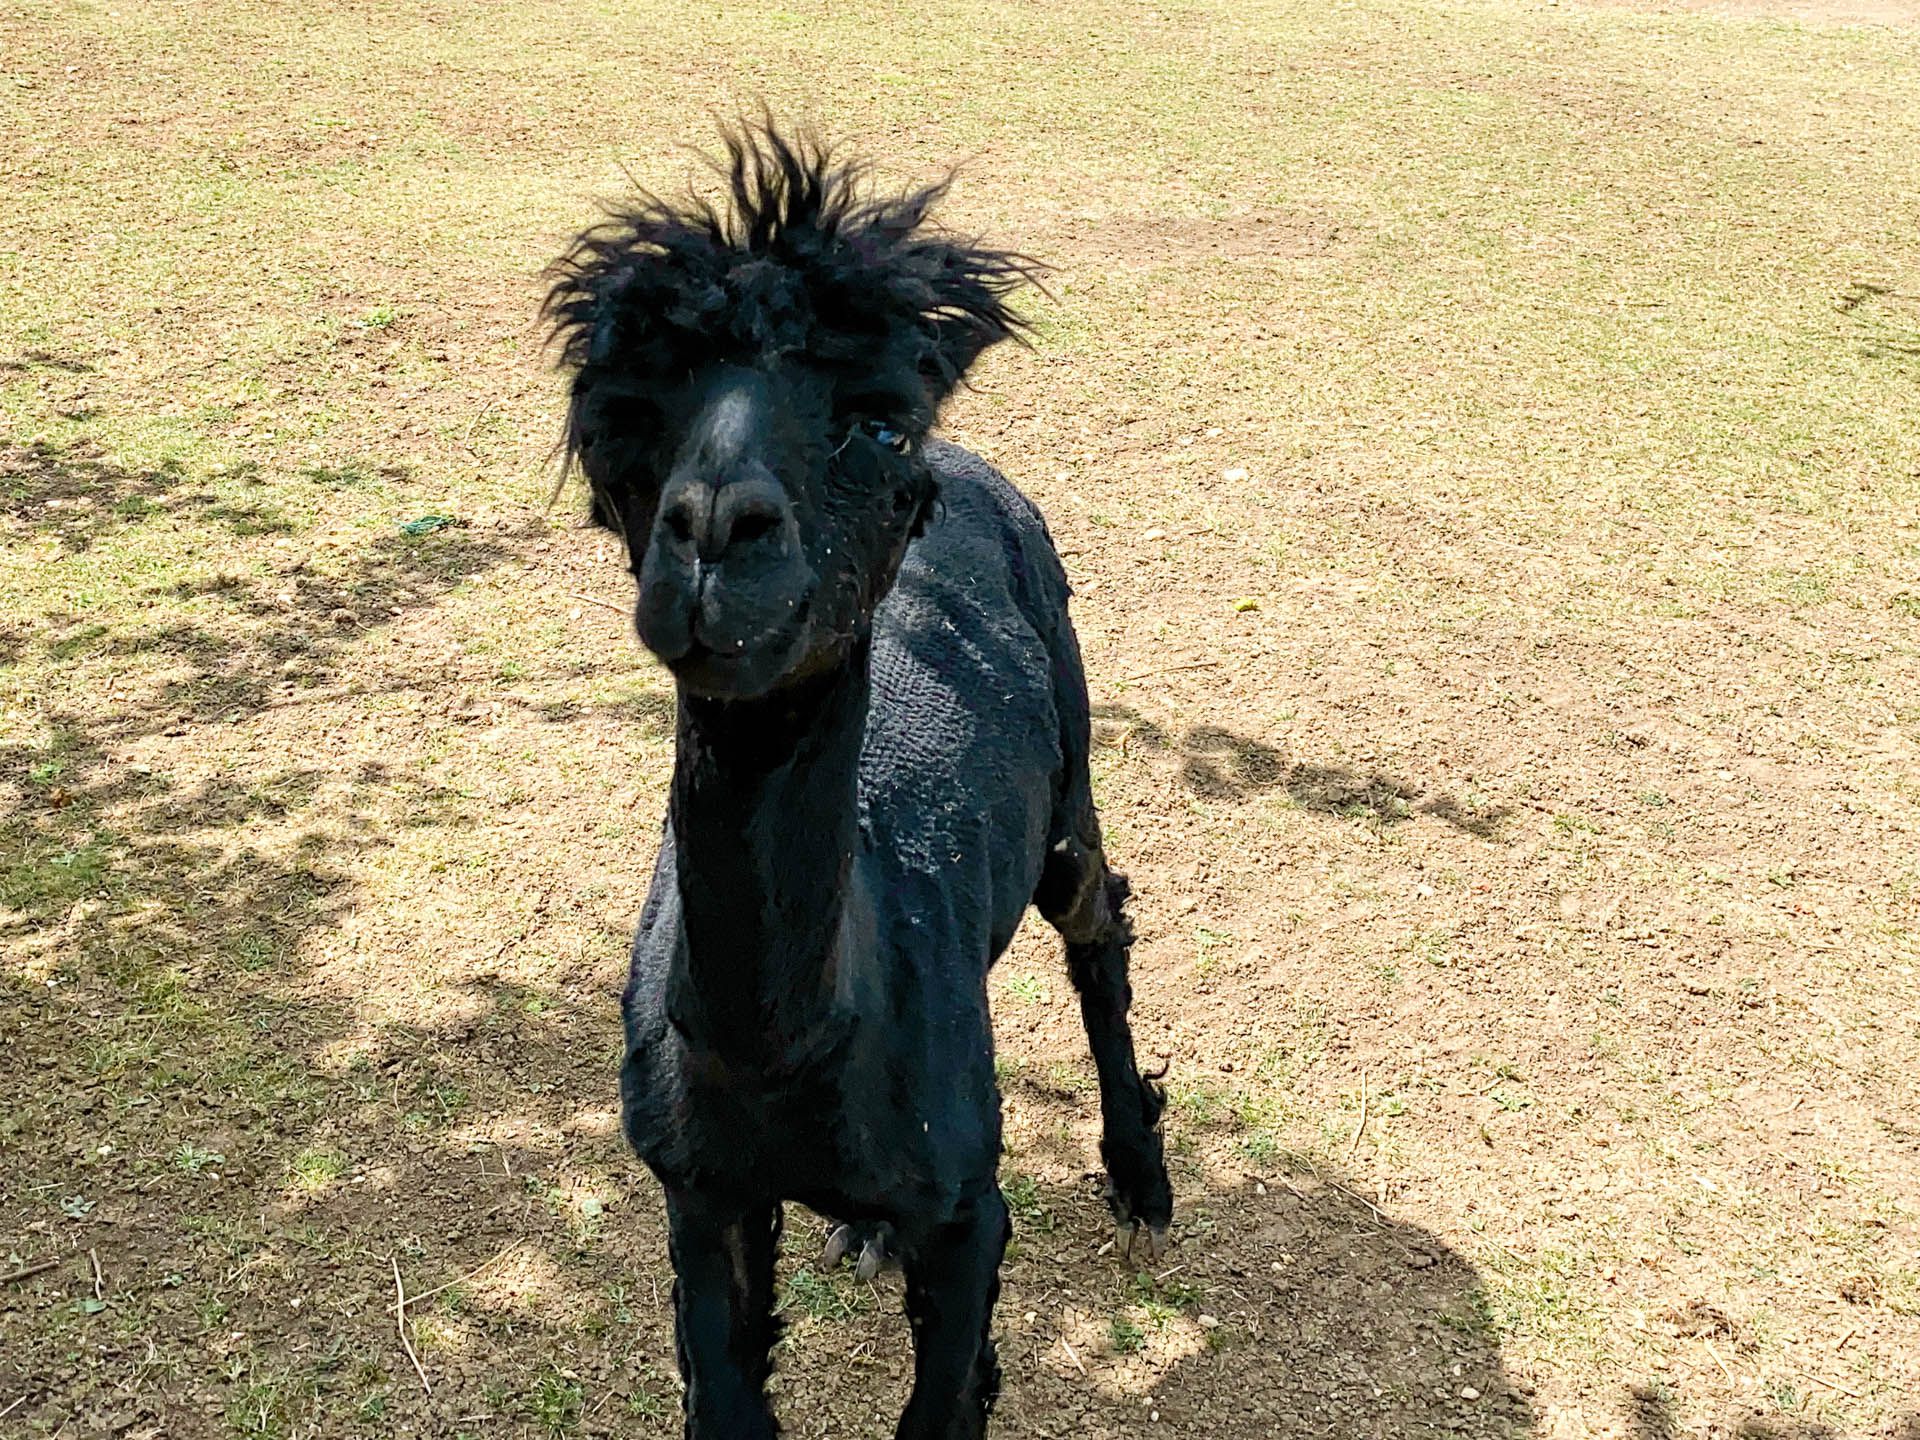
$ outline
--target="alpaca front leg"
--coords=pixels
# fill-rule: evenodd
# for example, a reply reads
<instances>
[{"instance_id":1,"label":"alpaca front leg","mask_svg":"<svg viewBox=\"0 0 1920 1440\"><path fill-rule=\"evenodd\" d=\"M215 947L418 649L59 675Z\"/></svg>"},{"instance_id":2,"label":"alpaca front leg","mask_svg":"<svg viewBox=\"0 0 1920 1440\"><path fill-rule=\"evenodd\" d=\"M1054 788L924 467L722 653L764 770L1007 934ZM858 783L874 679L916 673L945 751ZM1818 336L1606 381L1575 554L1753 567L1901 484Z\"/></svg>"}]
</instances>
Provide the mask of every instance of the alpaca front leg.
<instances>
[{"instance_id":1,"label":"alpaca front leg","mask_svg":"<svg viewBox=\"0 0 1920 1440\"><path fill-rule=\"evenodd\" d=\"M778 1205L740 1208L713 1204L704 1198L670 1192L667 1198L670 1255L675 1272L674 1300L678 1362L685 1390L685 1435L688 1440L771 1440L778 1432L763 1392L771 1369L770 1351L779 1327L773 1312L774 1262L782 1222Z\"/></svg>"},{"instance_id":2,"label":"alpaca front leg","mask_svg":"<svg viewBox=\"0 0 1920 1440\"><path fill-rule=\"evenodd\" d=\"M1004 1200L996 1185L952 1223L942 1226L906 1256L907 1312L915 1343L915 1380L910 1400L896 1432L897 1440L979 1440L998 1394L1001 1376L990 1331L993 1308L999 1293L999 1269L1012 1228Z\"/></svg>"}]
</instances>

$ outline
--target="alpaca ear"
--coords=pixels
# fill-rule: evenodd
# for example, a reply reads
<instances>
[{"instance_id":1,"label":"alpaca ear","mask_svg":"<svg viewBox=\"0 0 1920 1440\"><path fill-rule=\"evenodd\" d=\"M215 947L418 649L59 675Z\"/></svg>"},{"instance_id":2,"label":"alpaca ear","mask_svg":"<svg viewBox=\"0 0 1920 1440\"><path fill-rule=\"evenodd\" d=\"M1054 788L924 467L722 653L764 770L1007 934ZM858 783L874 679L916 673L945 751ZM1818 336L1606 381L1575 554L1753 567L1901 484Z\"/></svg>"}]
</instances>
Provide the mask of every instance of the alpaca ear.
<instances>
[{"instance_id":1,"label":"alpaca ear","mask_svg":"<svg viewBox=\"0 0 1920 1440\"><path fill-rule=\"evenodd\" d=\"M1008 338L1024 340L1026 322L1013 310L1007 297L1033 278L1033 263L1015 253L939 241L923 242L917 257L928 276L928 297L921 307L921 323L927 344L920 368L932 408L937 409L963 380L982 352Z\"/></svg>"}]
</instances>

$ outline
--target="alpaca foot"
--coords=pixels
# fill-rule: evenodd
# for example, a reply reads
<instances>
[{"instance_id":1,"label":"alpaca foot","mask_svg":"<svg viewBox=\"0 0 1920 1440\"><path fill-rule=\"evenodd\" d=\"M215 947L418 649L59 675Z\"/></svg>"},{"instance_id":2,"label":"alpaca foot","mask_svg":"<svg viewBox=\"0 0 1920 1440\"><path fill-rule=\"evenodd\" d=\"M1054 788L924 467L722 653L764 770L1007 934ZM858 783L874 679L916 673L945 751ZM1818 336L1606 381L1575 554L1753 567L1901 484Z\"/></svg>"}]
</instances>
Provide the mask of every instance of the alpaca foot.
<instances>
[{"instance_id":1,"label":"alpaca foot","mask_svg":"<svg viewBox=\"0 0 1920 1440\"><path fill-rule=\"evenodd\" d=\"M848 1258L854 1259L856 1280L863 1283L870 1281L884 1269L897 1264L899 1258L898 1241L892 1226L880 1221L857 1224L838 1224L829 1230L820 1259L820 1269L831 1272Z\"/></svg>"},{"instance_id":2,"label":"alpaca foot","mask_svg":"<svg viewBox=\"0 0 1920 1440\"><path fill-rule=\"evenodd\" d=\"M1155 1136L1151 1152L1136 1157L1137 1163L1110 1166L1106 1198L1116 1224L1114 1247L1124 1264L1150 1265L1158 1262L1170 1249L1169 1230L1172 1217L1172 1192Z\"/></svg>"},{"instance_id":3,"label":"alpaca foot","mask_svg":"<svg viewBox=\"0 0 1920 1440\"><path fill-rule=\"evenodd\" d=\"M1141 1265L1151 1265L1167 1253L1167 1227L1173 1223L1173 1185L1167 1181L1167 1163L1160 1149L1160 1131L1153 1129L1130 1146L1120 1146L1109 1140L1102 1147L1106 1152L1106 1207L1114 1213L1114 1245L1122 1261L1132 1261L1139 1255Z\"/></svg>"},{"instance_id":4,"label":"alpaca foot","mask_svg":"<svg viewBox=\"0 0 1920 1440\"><path fill-rule=\"evenodd\" d=\"M1114 1247L1124 1264L1138 1264L1143 1267L1158 1263L1171 1249L1168 1226L1143 1225L1138 1219L1116 1223Z\"/></svg>"}]
</instances>

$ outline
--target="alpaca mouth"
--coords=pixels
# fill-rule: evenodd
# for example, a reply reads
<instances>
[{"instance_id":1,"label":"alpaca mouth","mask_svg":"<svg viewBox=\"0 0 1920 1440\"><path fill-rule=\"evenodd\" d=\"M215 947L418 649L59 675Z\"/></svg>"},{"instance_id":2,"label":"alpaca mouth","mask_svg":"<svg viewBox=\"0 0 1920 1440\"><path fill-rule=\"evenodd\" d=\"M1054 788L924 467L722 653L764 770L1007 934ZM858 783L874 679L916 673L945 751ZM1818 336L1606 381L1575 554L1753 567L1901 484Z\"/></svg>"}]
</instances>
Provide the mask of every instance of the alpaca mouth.
<instances>
[{"instance_id":1,"label":"alpaca mouth","mask_svg":"<svg viewBox=\"0 0 1920 1440\"><path fill-rule=\"evenodd\" d=\"M666 662L672 670L724 667L737 664L752 657L758 649L748 650L744 641L736 641L731 647L719 648L694 635L689 639L684 650Z\"/></svg>"},{"instance_id":2,"label":"alpaca mouth","mask_svg":"<svg viewBox=\"0 0 1920 1440\"><path fill-rule=\"evenodd\" d=\"M716 639L709 628L704 633L697 616L690 618L683 648L677 654L660 656L676 680L697 694L742 699L775 688L803 659L803 639L810 602L803 598L783 621L746 638Z\"/></svg>"},{"instance_id":3,"label":"alpaca mouth","mask_svg":"<svg viewBox=\"0 0 1920 1440\"><path fill-rule=\"evenodd\" d=\"M714 639L712 623L703 619L698 606L689 614L686 624L686 643L683 651L669 660L669 664L716 663L740 662L770 651L780 651L790 646L806 625L811 605L811 595L797 600L790 615L747 636L728 639Z\"/></svg>"}]
</instances>

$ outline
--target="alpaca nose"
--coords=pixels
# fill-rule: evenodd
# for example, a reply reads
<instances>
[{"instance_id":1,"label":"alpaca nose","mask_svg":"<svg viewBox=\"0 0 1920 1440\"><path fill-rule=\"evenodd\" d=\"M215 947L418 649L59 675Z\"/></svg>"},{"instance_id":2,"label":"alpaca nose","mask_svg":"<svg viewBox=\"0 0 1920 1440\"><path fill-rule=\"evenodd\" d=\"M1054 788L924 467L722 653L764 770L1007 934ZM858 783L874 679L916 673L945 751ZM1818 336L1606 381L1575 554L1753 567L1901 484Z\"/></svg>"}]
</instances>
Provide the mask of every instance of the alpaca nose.
<instances>
[{"instance_id":1,"label":"alpaca nose","mask_svg":"<svg viewBox=\"0 0 1920 1440\"><path fill-rule=\"evenodd\" d=\"M792 510L781 487L767 477L753 476L717 484L688 476L671 482L661 499L660 522L674 547L707 564L717 564L771 537L786 537Z\"/></svg>"}]
</instances>

